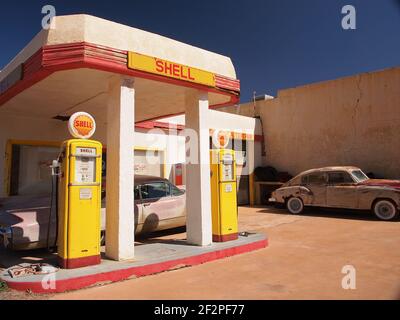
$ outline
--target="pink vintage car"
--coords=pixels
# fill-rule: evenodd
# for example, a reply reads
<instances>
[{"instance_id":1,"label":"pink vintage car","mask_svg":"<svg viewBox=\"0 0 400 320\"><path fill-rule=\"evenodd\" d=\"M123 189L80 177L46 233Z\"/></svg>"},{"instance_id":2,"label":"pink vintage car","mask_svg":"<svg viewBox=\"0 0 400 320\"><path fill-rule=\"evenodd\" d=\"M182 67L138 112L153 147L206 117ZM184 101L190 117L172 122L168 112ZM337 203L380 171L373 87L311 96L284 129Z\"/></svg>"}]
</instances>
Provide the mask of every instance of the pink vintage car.
<instances>
[{"instance_id":1,"label":"pink vintage car","mask_svg":"<svg viewBox=\"0 0 400 320\"><path fill-rule=\"evenodd\" d=\"M280 188L274 191L269 201L281 204L285 204L288 211L294 214L299 214L303 211L305 206L325 207L364 210L370 210L381 220L387 221L399 218L400 200L400 181L396 180L371 179L360 169L356 167L342 166L340 167L328 167L309 170L302 173L295 177Z\"/></svg>"},{"instance_id":2,"label":"pink vintage car","mask_svg":"<svg viewBox=\"0 0 400 320\"><path fill-rule=\"evenodd\" d=\"M7 248L15 250L22 250L44 248L55 245L57 220L54 214L51 220L49 229L49 220L51 197L47 196L15 197L0 199L0 240ZM185 226L186 220L185 191L175 186L165 179L157 177L135 175L135 233L137 234L150 232ZM103 235L105 230L105 197L103 197L101 222L101 228Z\"/></svg>"}]
</instances>

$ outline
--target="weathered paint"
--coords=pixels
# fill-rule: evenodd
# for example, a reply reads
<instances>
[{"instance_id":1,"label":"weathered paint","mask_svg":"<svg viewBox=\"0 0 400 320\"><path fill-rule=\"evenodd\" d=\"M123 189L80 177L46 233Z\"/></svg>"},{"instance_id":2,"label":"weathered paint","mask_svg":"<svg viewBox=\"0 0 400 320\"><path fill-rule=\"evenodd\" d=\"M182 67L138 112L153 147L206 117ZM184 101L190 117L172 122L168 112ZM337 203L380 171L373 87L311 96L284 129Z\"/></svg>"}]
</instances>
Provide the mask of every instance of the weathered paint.
<instances>
[{"instance_id":1,"label":"weathered paint","mask_svg":"<svg viewBox=\"0 0 400 320\"><path fill-rule=\"evenodd\" d=\"M375 202L380 199L388 199L395 203L397 208L400 209L400 181L389 180L384 181L371 179L360 183L349 183L336 185L322 184L318 185L302 184L301 178L311 173L321 173L325 174L329 172L339 172L343 171L348 172L359 168L351 167L333 167L329 168L324 168L306 171L297 176L283 186L272 193L272 198L275 198L277 203L285 204L290 197L297 197L302 199L305 206L332 207L363 210L371 210Z\"/></svg>"}]
</instances>

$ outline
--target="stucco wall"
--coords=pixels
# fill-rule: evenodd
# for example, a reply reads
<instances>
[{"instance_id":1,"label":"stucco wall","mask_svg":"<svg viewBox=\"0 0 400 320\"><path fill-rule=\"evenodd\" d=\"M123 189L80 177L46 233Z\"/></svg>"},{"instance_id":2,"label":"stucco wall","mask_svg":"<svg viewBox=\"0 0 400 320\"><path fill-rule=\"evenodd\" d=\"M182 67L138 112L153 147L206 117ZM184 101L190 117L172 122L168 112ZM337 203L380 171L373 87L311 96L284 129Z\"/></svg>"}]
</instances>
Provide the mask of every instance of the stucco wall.
<instances>
[{"instance_id":1,"label":"stucco wall","mask_svg":"<svg viewBox=\"0 0 400 320\"><path fill-rule=\"evenodd\" d=\"M256 111L261 117L263 123L267 155L265 160L266 164L274 166L280 170L289 172L293 175L310 168L332 165L354 165L360 167L366 172L373 172L378 175L388 178L400 178L400 67L375 72L362 74L350 77L280 91L276 99L258 102ZM246 105L241 108L246 109ZM247 108L251 107L250 103Z\"/></svg>"}]
</instances>

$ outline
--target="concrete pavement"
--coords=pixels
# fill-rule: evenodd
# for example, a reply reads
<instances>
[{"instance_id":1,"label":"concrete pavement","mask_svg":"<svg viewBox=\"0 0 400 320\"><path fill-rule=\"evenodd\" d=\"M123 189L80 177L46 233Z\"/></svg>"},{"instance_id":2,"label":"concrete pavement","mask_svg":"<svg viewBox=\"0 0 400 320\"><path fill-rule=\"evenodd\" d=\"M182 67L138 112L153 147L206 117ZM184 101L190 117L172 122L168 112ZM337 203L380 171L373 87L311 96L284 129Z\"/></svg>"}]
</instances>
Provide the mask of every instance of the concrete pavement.
<instances>
[{"instance_id":1,"label":"concrete pavement","mask_svg":"<svg viewBox=\"0 0 400 320\"><path fill-rule=\"evenodd\" d=\"M268 233L271 245L266 249L193 267L181 269L143 278L56 295L49 297L55 299L400 299L400 252L398 248L400 240L400 222L380 222L368 213L317 209L308 210L301 216L290 215L284 210L272 208L253 208L241 207L240 212L240 231L254 231ZM346 290L342 289L342 268L348 264L356 268L356 290ZM185 238L185 233L178 235L170 235L169 238Z\"/></svg>"}]
</instances>

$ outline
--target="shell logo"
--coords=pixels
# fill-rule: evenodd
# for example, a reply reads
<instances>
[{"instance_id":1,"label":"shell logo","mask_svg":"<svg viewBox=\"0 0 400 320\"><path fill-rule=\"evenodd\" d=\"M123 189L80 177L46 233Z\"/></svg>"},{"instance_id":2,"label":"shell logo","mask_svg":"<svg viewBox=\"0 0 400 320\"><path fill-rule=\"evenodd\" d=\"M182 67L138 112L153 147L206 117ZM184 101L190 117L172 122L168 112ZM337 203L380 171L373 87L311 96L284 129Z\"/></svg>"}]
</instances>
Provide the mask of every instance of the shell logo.
<instances>
[{"instance_id":1,"label":"shell logo","mask_svg":"<svg viewBox=\"0 0 400 320\"><path fill-rule=\"evenodd\" d=\"M94 119L90 114L83 112L77 112L71 116L68 127L71 135L76 138L84 139L88 139L92 137L96 130L96 123Z\"/></svg>"},{"instance_id":2,"label":"shell logo","mask_svg":"<svg viewBox=\"0 0 400 320\"><path fill-rule=\"evenodd\" d=\"M231 136L231 133L227 130L215 130L212 135L212 139L214 146L220 149L226 148L229 144Z\"/></svg>"}]
</instances>

